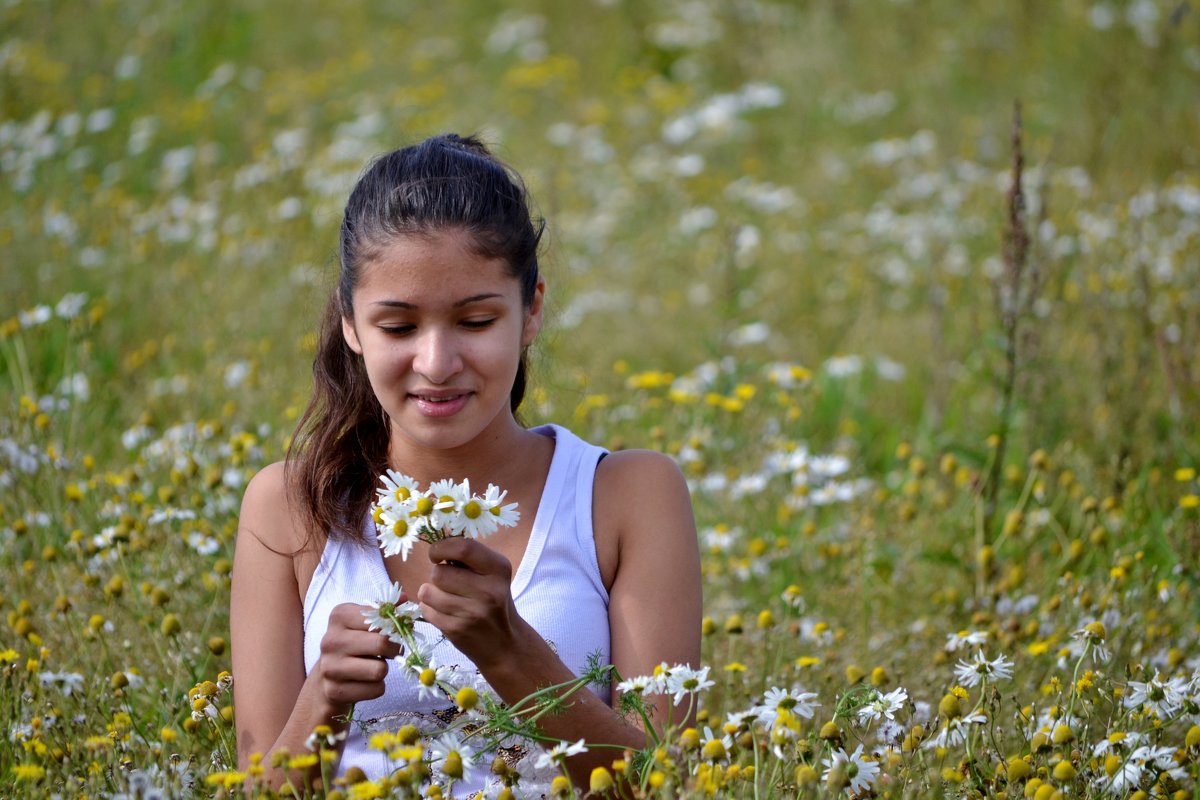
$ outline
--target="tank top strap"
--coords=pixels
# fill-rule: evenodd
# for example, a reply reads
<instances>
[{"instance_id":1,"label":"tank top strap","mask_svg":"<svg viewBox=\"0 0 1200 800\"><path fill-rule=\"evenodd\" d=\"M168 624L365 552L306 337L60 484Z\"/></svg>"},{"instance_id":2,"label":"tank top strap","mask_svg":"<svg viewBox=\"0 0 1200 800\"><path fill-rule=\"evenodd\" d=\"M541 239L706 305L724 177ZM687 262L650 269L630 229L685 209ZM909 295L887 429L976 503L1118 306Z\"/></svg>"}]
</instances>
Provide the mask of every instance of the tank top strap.
<instances>
[{"instance_id":1,"label":"tank top strap","mask_svg":"<svg viewBox=\"0 0 1200 800\"><path fill-rule=\"evenodd\" d=\"M555 439L555 451L536 514L529 541L513 583L513 595L516 599L528 588L542 561L547 558L578 561L599 594L607 601L607 592L604 588L596 555L592 518L592 499L596 466L607 450L584 441L570 430L555 424L547 424L531 430Z\"/></svg>"}]
</instances>

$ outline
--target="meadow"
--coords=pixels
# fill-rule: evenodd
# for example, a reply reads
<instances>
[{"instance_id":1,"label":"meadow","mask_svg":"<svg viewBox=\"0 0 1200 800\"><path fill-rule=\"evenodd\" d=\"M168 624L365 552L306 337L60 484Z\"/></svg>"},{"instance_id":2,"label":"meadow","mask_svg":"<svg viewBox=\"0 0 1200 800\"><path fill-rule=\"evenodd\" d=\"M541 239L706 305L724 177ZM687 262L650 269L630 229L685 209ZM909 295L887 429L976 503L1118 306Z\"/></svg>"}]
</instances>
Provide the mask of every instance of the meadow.
<instances>
[{"instance_id":1,"label":"meadow","mask_svg":"<svg viewBox=\"0 0 1200 800\"><path fill-rule=\"evenodd\" d=\"M558 422L609 448L648 447L671 453L690 480L705 562L704 671L685 680L699 719L575 788L561 778L545 791L619 797L1200 797L1200 104L1200 8L1167 0L959 3L948 0L629 0L334 4L277 1L10 0L0 4L0 454L0 795L7 797L234 797L253 775L233 759L227 599L240 496L251 475L282 456L308 396L316 322L332 281L341 204L370 157L441 131L477 132L522 173L549 226L544 255L551 317L536 348L526 423ZM330 783L329 798L452 795L450 758L397 731L394 780ZM322 756L321 752L275 755L300 767ZM671 672L640 685L665 692Z\"/></svg>"}]
</instances>

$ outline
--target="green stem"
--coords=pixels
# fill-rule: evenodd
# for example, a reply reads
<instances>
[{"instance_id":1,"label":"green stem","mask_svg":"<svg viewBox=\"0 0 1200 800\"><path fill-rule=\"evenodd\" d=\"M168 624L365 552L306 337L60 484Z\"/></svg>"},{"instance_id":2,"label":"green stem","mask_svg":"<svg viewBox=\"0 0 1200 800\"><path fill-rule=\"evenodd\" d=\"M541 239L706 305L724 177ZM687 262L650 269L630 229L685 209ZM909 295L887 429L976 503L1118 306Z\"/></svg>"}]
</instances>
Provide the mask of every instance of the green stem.
<instances>
[{"instance_id":1,"label":"green stem","mask_svg":"<svg viewBox=\"0 0 1200 800\"><path fill-rule=\"evenodd\" d=\"M1091 649L1093 645L1090 638L1084 638L1084 650L1075 664L1072 676L1070 696L1066 717L1067 715L1068 721L1072 716L1073 710L1077 696L1077 686L1079 671L1084 661Z\"/></svg>"}]
</instances>

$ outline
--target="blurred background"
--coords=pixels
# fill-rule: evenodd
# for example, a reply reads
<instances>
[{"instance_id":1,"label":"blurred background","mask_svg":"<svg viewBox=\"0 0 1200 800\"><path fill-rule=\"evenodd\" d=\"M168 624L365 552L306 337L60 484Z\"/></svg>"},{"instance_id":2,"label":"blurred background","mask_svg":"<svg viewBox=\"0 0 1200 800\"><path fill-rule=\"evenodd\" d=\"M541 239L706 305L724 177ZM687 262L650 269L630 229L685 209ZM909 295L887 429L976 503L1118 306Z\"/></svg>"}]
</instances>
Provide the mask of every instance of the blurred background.
<instances>
[{"instance_id":1,"label":"blurred background","mask_svg":"<svg viewBox=\"0 0 1200 800\"><path fill-rule=\"evenodd\" d=\"M362 3L334 10L321 3L5 2L0 60L1 322L72 296L106 319L76 363L64 370L49 327L27 341L28 374L0 376L0 386L40 396L80 370L91 384L90 406L105 424L91 448L112 446L102 431L148 415L202 417L234 401L262 421L277 419L305 400L314 324L331 280L341 204L367 160L440 131L478 132L525 177L550 230L545 257L554 317L541 346L538 386L568 410L616 363L677 373L722 357L789 360L814 368L838 354L860 356L886 377L861 397L868 446L884 423L937 437L951 424L992 428L999 395L982 389L1004 370L995 296L1002 265L1014 100L1021 100L1031 259L1039 285L1027 304L1027 364L1039 377L1020 393L1035 438L1136 436L1138 449L1195 428L1196 313L1200 17L1190 3L1161 0L977 3L922 0L810 2Z\"/></svg>"}]
</instances>

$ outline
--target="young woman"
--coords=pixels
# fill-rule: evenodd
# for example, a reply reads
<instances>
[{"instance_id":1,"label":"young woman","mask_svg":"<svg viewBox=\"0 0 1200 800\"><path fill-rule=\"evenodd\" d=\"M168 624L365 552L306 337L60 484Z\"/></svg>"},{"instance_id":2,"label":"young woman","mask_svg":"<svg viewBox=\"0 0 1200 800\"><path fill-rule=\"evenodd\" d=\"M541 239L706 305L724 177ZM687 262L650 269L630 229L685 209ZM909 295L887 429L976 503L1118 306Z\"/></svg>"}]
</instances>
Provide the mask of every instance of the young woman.
<instances>
[{"instance_id":1,"label":"young woman","mask_svg":"<svg viewBox=\"0 0 1200 800\"><path fill-rule=\"evenodd\" d=\"M238 749L243 766L253 753L306 753L305 743L318 724L346 733L338 771L356 766L375 778L388 768L381 755L366 746L371 730L394 731L409 722L429 730L446 700L422 700L416 679L393 660L400 648L367 626L361 611L397 581L439 635L434 657L440 664L474 669L506 704L581 673L594 652L626 677L649 674L658 663L698 663L701 598L698 548L687 486L672 460L649 451L605 452L556 425L525 429L515 417L526 385L525 352L542 326L545 285L536 257L540 237L521 181L475 139L445 134L383 156L365 171L347 202L340 237L340 278L325 313L314 368L315 390L286 461L266 467L250 482L243 502L233 578L231 618ZM502 487L519 506L520 523L480 540L458 538L418 545L406 560L382 556L368 512L381 476L389 467L427 484L443 478ZM611 689L579 692L563 713L540 719L541 730L556 739L641 748L647 739L640 723L617 714ZM577 784L620 751L593 747L566 762ZM654 719L679 718L666 697L657 700ZM269 768L274 785L299 776ZM489 761L475 770L475 787L487 781ZM456 783L455 795L473 787ZM352 706L355 724L343 721Z\"/></svg>"}]
</instances>

